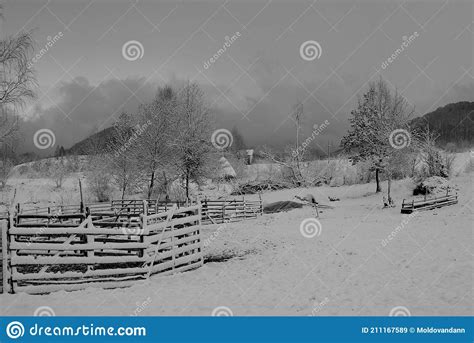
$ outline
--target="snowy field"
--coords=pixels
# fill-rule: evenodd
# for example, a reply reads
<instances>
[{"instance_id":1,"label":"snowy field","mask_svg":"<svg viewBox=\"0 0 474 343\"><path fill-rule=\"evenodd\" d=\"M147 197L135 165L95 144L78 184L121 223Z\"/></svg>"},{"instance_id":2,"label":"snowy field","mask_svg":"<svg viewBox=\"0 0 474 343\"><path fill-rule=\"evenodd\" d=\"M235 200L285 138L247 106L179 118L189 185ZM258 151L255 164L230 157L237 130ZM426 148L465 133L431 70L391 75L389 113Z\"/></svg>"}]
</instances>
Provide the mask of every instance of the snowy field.
<instances>
[{"instance_id":1,"label":"snowy field","mask_svg":"<svg viewBox=\"0 0 474 343\"><path fill-rule=\"evenodd\" d=\"M314 208L306 207L285 213L266 214L256 219L222 226L214 225L203 227L203 237L207 242L205 249L206 262L202 268L172 276L154 276L149 280L128 288L111 290L91 289L73 292L57 292L45 295L7 294L0 295L0 315L32 315L39 306L49 306L58 316L75 315L210 315L215 308L224 306L223 310L236 315L350 315L388 315L393 308L401 306L412 315L473 315L472 277L473 273L472 172L454 177L451 182L457 185L460 200L457 205L420 213L411 217L399 213L402 198L411 199L412 181L406 180L393 182L393 195L397 204L396 208L382 209L382 194L374 194L374 184L287 190L263 194L265 202L292 200L295 195L314 194L318 201L329 204L326 196L339 197L341 201L329 203L336 208L320 212L321 232L313 238L305 238L300 231L300 224L304 219L314 217ZM390 234L392 239L383 244Z\"/></svg>"}]
</instances>

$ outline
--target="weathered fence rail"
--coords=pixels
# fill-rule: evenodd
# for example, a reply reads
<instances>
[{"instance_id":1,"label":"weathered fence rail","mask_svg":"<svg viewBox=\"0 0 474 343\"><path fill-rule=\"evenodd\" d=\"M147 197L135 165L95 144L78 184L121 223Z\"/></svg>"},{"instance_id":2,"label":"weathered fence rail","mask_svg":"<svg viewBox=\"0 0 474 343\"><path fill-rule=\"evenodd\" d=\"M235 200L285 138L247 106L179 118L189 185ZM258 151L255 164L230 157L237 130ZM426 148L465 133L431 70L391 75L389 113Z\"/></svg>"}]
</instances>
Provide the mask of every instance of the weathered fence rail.
<instances>
[{"instance_id":1,"label":"weathered fence rail","mask_svg":"<svg viewBox=\"0 0 474 343\"><path fill-rule=\"evenodd\" d=\"M25 208L17 205L16 212L18 221L26 226L29 222L36 226L36 219L43 219L43 223L53 227L58 226L66 220L70 221L76 218L76 222L84 220L87 216L91 215L94 223L98 221L102 221L103 225L107 225L106 220L116 218L111 222L126 221L142 213L149 214L156 214L166 212L175 206L179 208L184 207L190 204L185 202L162 202L155 200L115 200L105 203L96 203L81 205L57 206L37 208ZM205 198L202 202L203 209L202 212L202 224L213 224L228 222L234 222L254 218L263 213L263 203L261 197L257 200L250 200L243 198L215 200ZM8 219L8 213L4 214Z\"/></svg>"},{"instance_id":2,"label":"weathered fence rail","mask_svg":"<svg viewBox=\"0 0 474 343\"><path fill-rule=\"evenodd\" d=\"M77 290L91 287L112 288L129 286L156 273L168 274L196 268L203 264L200 233L201 223L201 204L178 208L174 206L165 212L154 214L136 212L134 216L130 215L104 219L102 215L94 217L91 213L77 224L77 215L61 215L59 222L52 224L48 216L40 216L36 226L29 221L25 223L17 218L8 226L4 223L2 229L2 243L3 289L8 292L26 292L31 294L46 293L58 290ZM16 216L27 215L23 213Z\"/></svg>"},{"instance_id":3,"label":"weathered fence rail","mask_svg":"<svg viewBox=\"0 0 474 343\"><path fill-rule=\"evenodd\" d=\"M179 208L187 205L190 203L182 202L162 202L151 199L152 200L137 200L112 200L111 202L93 203L81 205L61 205L46 207L29 207L17 205L16 212L25 215L66 215L82 213L88 211L91 213L103 213L107 214L126 213L137 214L146 212L149 213L155 213L164 212L176 205ZM0 212L0 219L3 213L8 218L8 212Z\"/></svg>"},{"instance_id":4,"label":"weathered fence rail","mask_svg":"<svg viewBox=\"0 0 474 343\"><path fill-rule=\"evenodd\" d=\"M255 218L259 215L263 215L263 204L262 199L252 201L242 198L243 199L210 200L204 199L202 202L202 220L204 224L219 224L227 222L235 222L243 220Z\"/></svg>"},{"instance_id":5,"label":"weathered fence rail","mask_svg":"<svg viewBox=\"0 0 474 343\"><path fill-rule=\"evenodd\" d=\"M403 198L401 213L405 213L409 214L415 211L431 210L432 209L446 206L451 205L458 203L458 198L457 194L447 194L446 196L438 197L416 201L414 200L406 202Z\"/></svg>"}]
</instances>

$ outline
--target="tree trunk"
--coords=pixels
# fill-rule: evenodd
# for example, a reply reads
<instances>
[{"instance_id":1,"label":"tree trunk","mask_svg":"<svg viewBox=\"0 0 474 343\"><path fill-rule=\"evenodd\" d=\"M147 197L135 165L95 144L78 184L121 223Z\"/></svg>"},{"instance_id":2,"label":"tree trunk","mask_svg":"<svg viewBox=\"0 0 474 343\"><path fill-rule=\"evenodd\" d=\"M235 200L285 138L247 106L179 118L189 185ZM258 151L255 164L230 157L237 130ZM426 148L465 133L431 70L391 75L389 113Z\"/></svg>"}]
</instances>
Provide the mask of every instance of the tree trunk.
<instances>
[{"instance_id":1,"label":"tree trunk","mask_svg":"<svg viewBox=\"0 0 474 343\"><path fill-rule=\"evenodd\" d=\"M190 174L186 173L186 198L188 201L189 197L189 175Z\"/></svg>"},{"instance_id":2,"label":"tree trunk","mask_svg":"<svg viewBox=\"0 0 474 343\"><path fill-rule=\"evenodd\" d=\"M390 173L387 173L387 198L389 206L392 206L393 202L391 196L391 177Z\"/></svg>"},{"instance_id":3,"label":"tree trunk","mask_svg":"<svg viewBox=\"0 0 474 343\"><path fill-rule=\"evenodd\" d=\"M380 173L380 169L378 168L377 167L375 171L376 183L376 193L381 192L380 179L379 175Z\"/></svg>"},{"instance_id":4,"label":"tree trunk","mask_svg":"<svg viewBox=\"0 0 474 343\"><path fill-rule=\"evenodd\" d=\"M151 197L154 185L155 171L153 171L151 175L150 182L149 186L147 199L149 200Z\"/></svg>"},{"instance_id":5,"label":"tree trunk","mask_svg":"<svg viewBox=\"0 0 474 343\"><path fill-rule=\"evenodd\" d=\"M165 171L163 171L164 184L165 198L167 202L169 198L168 187L168 182Z\"/></svg>"}]
</instances>

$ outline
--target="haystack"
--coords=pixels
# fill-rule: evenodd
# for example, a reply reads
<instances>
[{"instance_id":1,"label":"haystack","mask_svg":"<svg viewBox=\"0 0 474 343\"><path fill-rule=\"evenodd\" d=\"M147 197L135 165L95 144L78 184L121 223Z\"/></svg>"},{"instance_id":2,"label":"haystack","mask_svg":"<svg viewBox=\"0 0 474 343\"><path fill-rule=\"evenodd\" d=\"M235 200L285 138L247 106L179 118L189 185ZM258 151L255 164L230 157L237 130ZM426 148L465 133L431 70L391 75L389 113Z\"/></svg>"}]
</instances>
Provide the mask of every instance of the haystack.
<instances>
[{"instance_id":1,"label":"haystack","mask_svg":"<svg viewBox=\"0 0 474 343\"><path fill-rule=\"evenodd\" d=\"M219 161L220 163L219 177L223 179L236 178L236 173L234 169L227 159L225 157L221 157Z\"/></svg>"}]
</instances>

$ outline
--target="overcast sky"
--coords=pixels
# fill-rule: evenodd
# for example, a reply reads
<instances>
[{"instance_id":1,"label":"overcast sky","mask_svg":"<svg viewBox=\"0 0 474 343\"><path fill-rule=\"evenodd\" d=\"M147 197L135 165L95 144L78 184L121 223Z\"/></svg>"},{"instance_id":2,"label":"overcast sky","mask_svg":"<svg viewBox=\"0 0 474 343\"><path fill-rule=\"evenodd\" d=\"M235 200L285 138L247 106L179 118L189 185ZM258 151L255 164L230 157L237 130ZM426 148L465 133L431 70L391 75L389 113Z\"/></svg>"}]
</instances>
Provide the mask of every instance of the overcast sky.
<instances>
[{"instance_id":1,"label":"overcast sky","mask_svg":"<svg viewBox=\"0 0 474 343\"><path fill-rule=\"evenodd\" d=\"M474 38L473 1L289 1L158 1L66 0L58 1L36 0L5 0L1 37L32 29L38 52L50 42L49 50L32 61L39 81L38 98L29 104L22 115L27 121L23 128L24 147L30 150L33 133L40 128L52 129L56 136L56 143L67 147L96 131L108 127L122 110L135 111L139 103L148 101L156 91L157 86L167 82L178 86L183 80L195 81L202 85L216 118L216 127L231 128L236 125L250 144L275 143L283 144L291 139L292 123L288 116L297 100L303 102L306 134L310 134L311 127L327 120L331 123L315 142L324 147L330 140L337 144L348 125L347 118L368 82L382 76L414 105L418 114L424 114L448 103L465 100L474 102L473 55ZM143 48L137 58L123 53L123 46L130 41L138 41ZM318 42L318 56L305 55L300 48L307 41ZM226 51L218 54L227 41ZM219 58L209 62L216 53ZM396 58L386 62L393 53ZM396 54L403 44L404 51Z\"/></svg>"}]
</instances>

